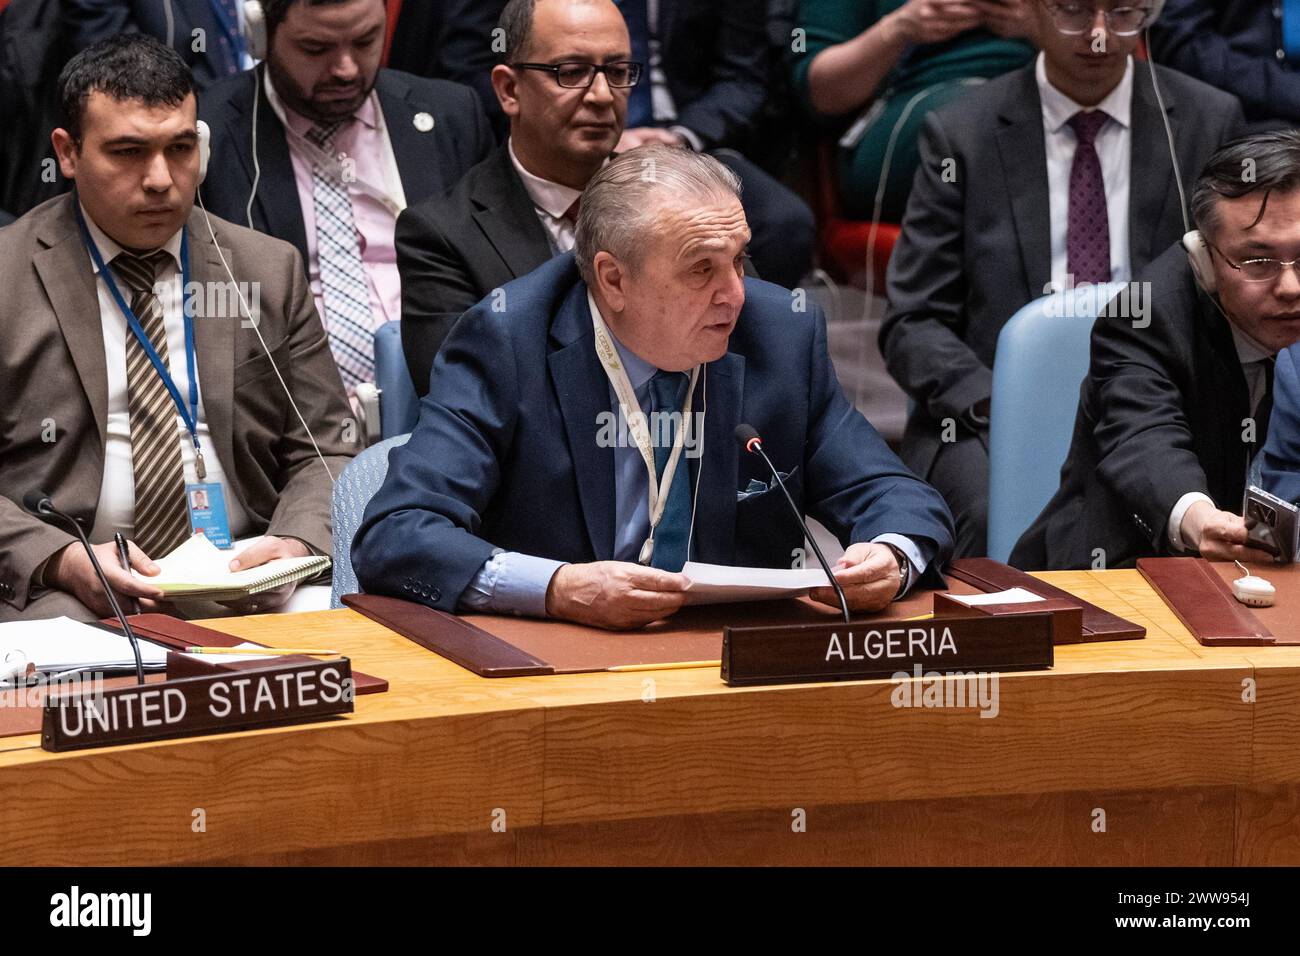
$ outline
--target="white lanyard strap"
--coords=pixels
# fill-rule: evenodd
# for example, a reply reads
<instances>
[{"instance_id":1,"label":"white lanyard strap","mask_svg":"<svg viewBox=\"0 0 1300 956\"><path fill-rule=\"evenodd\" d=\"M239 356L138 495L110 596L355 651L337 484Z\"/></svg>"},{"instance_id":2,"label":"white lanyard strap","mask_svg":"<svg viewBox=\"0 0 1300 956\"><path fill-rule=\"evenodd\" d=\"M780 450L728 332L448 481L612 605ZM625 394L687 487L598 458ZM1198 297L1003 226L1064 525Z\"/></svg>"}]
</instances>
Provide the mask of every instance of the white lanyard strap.
<instances>
[{"instance_id":1,"label":"white lanyard strap","mask_svg":"<svg viewBox=\"0 0 1300 956\"><path fill-rule=\"evenodd\" d=\"M596 352L619 401L621 412L648 472L648 507L650 534L641 551L639 561L646 564L653 549L654 533L666 506L669 492L684 447L685 435L689 425L695 387L701 366L692 367L686 398L681 411L681 420L661 479L657 480L653 448L648 424L607 327L594 307L592 313Z\"/></svg>"}]
</instances>

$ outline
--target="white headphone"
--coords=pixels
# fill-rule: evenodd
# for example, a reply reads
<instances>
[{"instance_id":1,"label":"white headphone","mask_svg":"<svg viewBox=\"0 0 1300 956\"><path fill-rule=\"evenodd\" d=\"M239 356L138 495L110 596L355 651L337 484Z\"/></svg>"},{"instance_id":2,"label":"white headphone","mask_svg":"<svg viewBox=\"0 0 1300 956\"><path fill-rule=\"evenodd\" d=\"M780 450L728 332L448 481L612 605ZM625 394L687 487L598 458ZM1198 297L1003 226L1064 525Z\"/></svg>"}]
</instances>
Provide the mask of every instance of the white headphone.
<instances>
[{"instance_id":1,"label":"white headphone","mask_svg":"<svg viewBox=\"0 0 1300 956\"><path fill-rule=\"evenodd\" d=\"M244 15L244 37L249 54L253 59L265 60L269 51L269 42L264 11L260 0L246 0L243 5Z\"/></svg>"},{"instance_id":2,"label":"white headphone","mask_svg":"<svg viewBox=\"0 0 1300 956\"><path fill-rule=\"evenodd\" d=\"M208 169L211 151L211 131L209 126L204 120L198 120L196 124L198 137L199 165L198 184L202 185Z\"/></svg>"},{"instance_id":3,"label":"white headphone","mask_svg":"<svg viewBox=\"0 0 1300 956\"><path fill-rule=\"evenodd\" d=\"M1198 285L1208 294L1212 296L1217 292L1217 282L1213 266L1211 250L1199 230L1191 230L1183 236L1181 243L1187 255L1190 266Z\"/></svg>"}]
</instances>

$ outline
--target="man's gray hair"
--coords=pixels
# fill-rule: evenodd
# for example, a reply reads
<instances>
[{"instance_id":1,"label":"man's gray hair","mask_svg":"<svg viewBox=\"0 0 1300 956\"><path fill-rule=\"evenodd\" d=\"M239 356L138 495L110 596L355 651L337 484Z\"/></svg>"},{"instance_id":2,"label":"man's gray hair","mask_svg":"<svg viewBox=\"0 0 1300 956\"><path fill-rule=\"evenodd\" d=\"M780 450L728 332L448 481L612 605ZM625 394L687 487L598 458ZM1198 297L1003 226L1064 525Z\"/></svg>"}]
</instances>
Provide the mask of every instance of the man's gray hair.
<instances>
[{"instance_id":1,"label":"man's gray hair","mask_svg":"<svg viewBox=\"0 0 1300 956\"><path fill-rule=\"evenodd\" d=\"M735 173L718 160L684 147L650 144L619 154L593 177L582 194L576 233L575 256L581 275L590 286L594 280L593 260L598 252L606 251L625 264L638 265L664 207L676 201L711 203L741 196L741 182Z\"/></svg>"}]
</instances>

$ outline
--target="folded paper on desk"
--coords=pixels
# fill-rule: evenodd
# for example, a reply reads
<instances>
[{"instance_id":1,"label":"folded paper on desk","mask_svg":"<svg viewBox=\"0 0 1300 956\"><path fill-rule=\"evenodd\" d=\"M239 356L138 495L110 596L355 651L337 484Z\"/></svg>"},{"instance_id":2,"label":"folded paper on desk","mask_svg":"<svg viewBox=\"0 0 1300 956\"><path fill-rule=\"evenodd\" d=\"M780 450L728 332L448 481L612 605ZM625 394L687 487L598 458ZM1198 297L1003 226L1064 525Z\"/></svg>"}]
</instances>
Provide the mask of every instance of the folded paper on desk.
<instances>
[{"instance_id":1,"label":"folded paper on desk","mask_svg":"<svg viewBox=\"0 0 1300 956\"><path fill-rule=\"evenodd\" d=\"M1041 602L1046 598L1020 587L1016 587L1005 590L973 595L950 595L951 599L970 607Z\"/></svg>"},{"instance_id":2,"label":"folded paper on desk","mask_svg":"<svg viewBox=\"0 0 1300 956\"><path fill-rule=\"evenodd\" d=\"M313 577L330 566L330 558L323 556L312 556L275 559L257 567L233 572L229 570L230 553L222 551L201 535L195 535L157 562L162 571L156 576L136 575L142 580L161 589L169 599L199 597L213 601L236 600Z\"/></svg>"},{"instance_id":3,"label":"folded paper on desk","mask_svg":"<svg viewBox=\"0 0 1300 956\"><path fill-rule=\"evenodd\" d=\"M98 671L105 672L134 670L135 660L130 644L124 636L65 617L0 624L0 660L13 650L21 651L39 672L47 674L66 673L76 671ZM166 649L143 639L140 643L141 658L146 670L162 670L166 662Z\"/></svg>"},{"instance_id":4,"label":"folded paper on desk","mask_svg":"<svg viewBox=\"0 0 1300 956\"><path fill-rule=\"evenodd\" d=\"M692 562L687 562L681 571L691 582L686 592L686 604L691 605L777 599L804 596L813 588L829 586L829 581L821 569L783 569L738 567Z\"/></svg>"}]
</instances>

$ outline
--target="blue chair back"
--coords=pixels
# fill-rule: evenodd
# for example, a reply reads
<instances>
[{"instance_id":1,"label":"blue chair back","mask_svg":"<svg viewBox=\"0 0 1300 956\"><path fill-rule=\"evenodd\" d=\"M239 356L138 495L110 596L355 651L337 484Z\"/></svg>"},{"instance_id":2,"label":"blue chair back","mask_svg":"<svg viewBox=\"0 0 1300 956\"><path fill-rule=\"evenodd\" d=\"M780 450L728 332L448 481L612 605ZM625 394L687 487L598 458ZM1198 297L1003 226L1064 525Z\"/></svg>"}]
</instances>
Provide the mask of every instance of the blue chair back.
<instances>
[{"instance_id":1,"label":"blue chair back","mask_svg":"<svg viewBox=\"0 0 1300 956\"><path fill-rule=\"evenodd\" d=\"M346 594L357 593L360 589L351 561L352 542L369 501L381 486L387 474L389 451L393 448L405 444L410 436L406 434L386 439L362 451L344 469L335 483L332 501L333 578L331 608L342 607L341 597Z\"/></svg>"},{"instance_id":2,"label":"blue chair back","mask_svg":"<svg viewBox=\"0 0 1300 956\"><path fill-rule=\"evenodd\" d=\"M385 322L374 334L375 384L381 390L380 399L381 435L386 439L411 432L418 416L418 401L402 348L399 321Z\"/></svg>"},{"instance_id":3,"label":"blue chair back","mask_svg":"<svg viewBox=\"0 0 1300 956\"><path fill-rule=\"evenodd\" d=\"M1096 317L1125 284L1110 283L1093 286L1081 286L1034 300L1020 309L1003 327L996 346L990 417L990 481L988 523L988 557L1005 562L1018 539L1040 513L1059 486L1061 468L1068 453L1078 405L1079 387L1089 369L1091 328Z\"/></svg>"}]
</instances>

